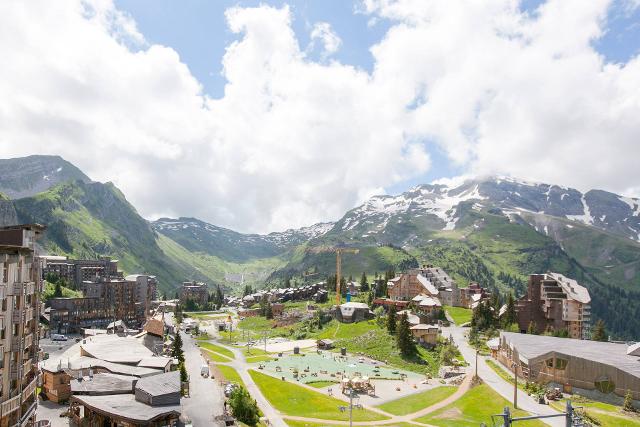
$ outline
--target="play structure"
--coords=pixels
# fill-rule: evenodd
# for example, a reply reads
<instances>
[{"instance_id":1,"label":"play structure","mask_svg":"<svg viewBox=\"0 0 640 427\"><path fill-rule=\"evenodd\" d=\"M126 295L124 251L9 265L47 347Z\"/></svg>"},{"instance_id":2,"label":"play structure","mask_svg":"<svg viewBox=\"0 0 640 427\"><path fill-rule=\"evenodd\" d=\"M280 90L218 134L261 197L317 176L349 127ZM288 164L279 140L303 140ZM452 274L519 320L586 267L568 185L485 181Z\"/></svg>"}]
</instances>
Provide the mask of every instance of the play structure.
<instances>
[{"instance_id":1,"label":"play structure","mask_svg":"<svg viewBox=\"0 0 640 427\"><path fill-rule=\"evenodd\" d=\"M355 376L351 378L343 378L341 382L341 390L343 394L349 394L350 390L354 391L358 393L366 394L371 396L375 396L375 387L370 381L369 377L363 376Z\"/></svg>"}]
</instances>

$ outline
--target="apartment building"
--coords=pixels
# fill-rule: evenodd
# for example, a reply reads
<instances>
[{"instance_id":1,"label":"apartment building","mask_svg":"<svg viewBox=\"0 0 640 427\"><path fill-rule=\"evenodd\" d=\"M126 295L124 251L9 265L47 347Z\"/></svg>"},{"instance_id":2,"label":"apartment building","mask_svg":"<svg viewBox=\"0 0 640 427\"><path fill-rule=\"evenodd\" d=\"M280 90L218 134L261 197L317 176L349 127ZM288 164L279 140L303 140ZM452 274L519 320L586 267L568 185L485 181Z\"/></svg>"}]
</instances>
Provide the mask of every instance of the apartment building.
<instances>
[{"instance_id":1,"label":"apartment building","mask_svg":"<svg viewBox=\"0 0 640 427\"><path fill-rule=\"evenodd\" d=\"M122 273L118 271L118 261L109 257L105 257L95 260L80 259L80 260L69 259L63 256L42 256L44 262L42 272L45 278L49 273L64 279L70 284L78 289L84 281L93 281L100 277L104 278L123 279Z\"/></svg>"},{"instance_id":2,"label":"apartment building","mask_svg":"<svg viewBox=\"0 0 640 427\"><path fill-rule=\"evenodd\" d=\"M387 286L387 291L390 299L397 301L410 301L415 297L421 295L426 295L436 297L439 295L439 291L435 285L423 274L423 270L410 270L406 273L404 273L388 281Z\"/></svg>"},{"instance_id":3,"label":"apartment building","mask_svg":"<svg viewBox=\"0 0 640 427\"><path fill-rule=\"evenodd\" d=\"M44 232L44 227L36 224L0 227L0 301L0 387L0 427L19 425L26 425L31 421L35 422L35 417L37 405L36 388L38 380L38 355L40 296L42 290L41 269L40 262L35 251L35 241Z\"/></svg>"},{"instance_id":4,"label":"apartment building","mask_svg":"<svg viewBox=\"0 0 640 427\"><path fill-rule=\"evenodd\" d=\"M192 281L193 282L183 282L180 291L179 295L181 304L185 304L189 300L191 300L198 304L203 305L207 303L209 294L208 291L208 285L204 283Z\"/></svg>"},{"instance_id":5,"label":"apartment building","mask_svg":"<svg viewBox=\"0 0 640 427\"><path fill-rule=\"evenodd\" d=\"M572 279L566 277L561 274L549 272L545 274L532 274L529 278L527 295L516 301L516 311L520 330L525 333L531 325L538 334L548 330L558 331L566 330L570 338L588 339L590 335L590 296L588 290Z\"/></svg>"},{"instance_id":6,"label":"apartment building","mask_svg":"<svg viewBox=\"0 0 640 427\"><path fill-rule=\"evenodd\" d=\"M145 317L151 315L151 302L157 299L157 280L156 276L144 274L133 274L125 277L126 282L136 282L136 300L141 303L141 308Z\"/></svg>"},{"instance_id":7,"label":"apartment building","mask_svg":"<svg viewBox=\"0 0 640 427\"><path fill-rule=\"evenodd\" d=\"M50 325L51 331L63 333L77 333L84 329L104 328L110 323L121 319L130 327L137 328L142 327L148 315L152 299L149 293L153 286L145 288L145 292L140 291L143 281L133 281L122 279L112 279L100 277L94 281L85 281L79 286L84 296L79 298L51 298Z\"/></svg>"}]
</instances>

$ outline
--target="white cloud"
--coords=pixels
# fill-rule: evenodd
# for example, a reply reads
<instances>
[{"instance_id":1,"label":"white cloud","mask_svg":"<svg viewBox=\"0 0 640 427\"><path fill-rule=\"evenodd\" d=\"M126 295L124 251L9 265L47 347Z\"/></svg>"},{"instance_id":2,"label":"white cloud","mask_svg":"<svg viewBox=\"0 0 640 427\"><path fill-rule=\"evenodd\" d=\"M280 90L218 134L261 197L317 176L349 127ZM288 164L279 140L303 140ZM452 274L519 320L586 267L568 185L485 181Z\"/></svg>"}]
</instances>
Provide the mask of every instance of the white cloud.
<instances>
[{"instance_id":1,"label":"white cloud","mask_svg":"<svg viewBox=\"0 0 640 427\"><path fill-rule=\"evenodd\" d=\"M340 38L332 29L330 24L326 22L319 22L314 25L310 35L311 41L309 48L309 50L313 50L317 41L321 42L323 46L322 56L325 58L337 52L342 42Z\"/></svg>"},{"instance_id":2,"label":"white cloud","mask_svg":"<svg viewBox=\"0 0 640 427\"><path fill-rule=\"evenodd\" d=\"M639 151L637 137L640 133L640 61L637 57L624 64L606 64L591 43L605 31L606 1L550 0L533 16L521 13L514 0L495 0L478 2L366 1L363 7L373 20L392 20L392 26L382 41L371 48L375 62L372 74L336 61L321 63L308 59L291 29L291 13L287 7L231 8L226 15L229 27L239 38L228 47L222 63L226 84L223 98L209 99L173 49L147 43L129 16L118 12L110 1L81 2L69 0L54 4L44 0L30 2L8 1L0 3L0 146L4 157L40 153L59 154L78 165L94 179L114 181L144 216L188 215L245 231L270 231L336 218L367 196L425 172L431 164L423 141L434 141L469 173L510 175L586 188L603 187L622 192L640 188L634 177ZM312 39L322 44L326 56L338 49L341 42L328 25L314 27Z\"/></svg>"}]
</instances>

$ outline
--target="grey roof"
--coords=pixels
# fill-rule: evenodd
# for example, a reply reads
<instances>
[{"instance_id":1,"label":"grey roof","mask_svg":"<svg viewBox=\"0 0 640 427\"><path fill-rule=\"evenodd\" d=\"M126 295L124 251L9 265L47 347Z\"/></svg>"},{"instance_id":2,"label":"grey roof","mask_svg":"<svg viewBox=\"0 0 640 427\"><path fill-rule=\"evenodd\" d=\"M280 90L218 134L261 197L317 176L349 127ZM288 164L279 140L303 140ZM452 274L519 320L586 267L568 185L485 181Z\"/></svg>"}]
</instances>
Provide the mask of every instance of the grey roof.
<instances>
[{"instance_id":1,"label":"grey roof","mask_svg":"<svg viewBox=\"0 0 640 427\"><path fill-rule=\"evenodd\" d=\"M70 381L71 389L72 393L109 394L133 393L133 382L139 378L131 376L111 374L109 373L99 373L89 377L84 377L80 380L73 378Z\"/></svg>"},{"instance_id":2,"label":"grey roof","mask_svg":"<svg viewBox=\"0 0 640 427\"><path fill-rule=\"evenodd\" d=\"M580 358L615 367L633 376L640 378L640 360L635 356L627 355L627 345L623 344L574 339L506 332L501 332L501 341L512 348L516 348L521 359L527 362L534 359L542 358L546 355L555 352L563 355Z\"/></svg>"},{"instance_id":3,"label":"grey roof","mask_svg":"<svg viewBox=\"0 0 640 427\"><path fill-rule=\"evenodd\" d=\"M142 340L131 337L121 337L113 334L107 335L100 335L89 337L82 341L81 347L83 352L90 356L110 362L136 364L142 360L153 356L153 352L143 345Z\"/></svg>"},{"instance_id":4,"label":"grey roof","mask_svg":"<svg viewBox=\"0 0 640 427\"><path fill-rule=\"evenodd\" d=\"M143 378L138 381L135 388L144 392L152 396L157 396L180 392L180 381L179 370Z\"/></svg>"},{"instance_id":5,"label":"grey roof","mask_svg":"<svg viewBox=\"0 0 640 427\"><path fill-rule=\"evenodd\" d=\"M159 368L163 369L172 362L172 358L157 356L155 357L151 357L143 359L136 365L142 367Z\"/></svg>"},{"instance_id":6,"label":"grey roof","mask_svg":"<svg viewBox=\"0 0 640 427\"><path fill-rule=\"evenodd\" d=\"M120 395L96 396L73 396L73 399L92 408L96 411L115 418L123 418L131 421L142 422L147 422L159 417L173 413L179 416L181 409L180 404L157 406L151 406L135 400L134 394L118 394Z\"/></svg>"},{"instance_id":7,"label":"grey roof","mask_svg":"<svg viewBox=\"0 0 640 427\"><path fill-rule=\"evenodd\" d=\"M41 368L51 372L57 372L68 369L74 370L100 367L105 369L112 373L118 374L131 375L138 377L144 377L158 374L163 371L146 367L141 367L118 363L114 363L90 357L75 355L70 357L62 357L58 359L51 359L41 362Z\"/></svg>"}]
</instances>

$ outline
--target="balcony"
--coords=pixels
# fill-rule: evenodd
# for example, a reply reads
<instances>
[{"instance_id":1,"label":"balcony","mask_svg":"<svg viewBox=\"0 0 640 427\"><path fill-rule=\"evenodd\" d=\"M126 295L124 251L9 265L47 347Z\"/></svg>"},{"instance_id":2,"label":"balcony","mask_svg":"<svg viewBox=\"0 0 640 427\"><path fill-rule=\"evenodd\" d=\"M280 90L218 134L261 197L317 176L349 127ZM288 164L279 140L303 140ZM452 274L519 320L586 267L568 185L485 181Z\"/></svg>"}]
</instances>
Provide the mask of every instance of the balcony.
<instances>
[{"instance_id":1,"label":"balcony","mask_svg":"<svg viewBox=\"0 0 640 427\"><path fill-rule=\"evenodd\" d=\"M36 285L34 282L30 282L26 284L26 293L27 295L31 295L35 293L36 289Z\"/></svg>"},{"instance_id":2,"label":"balcony","mask_svg":"<svg viewBox=\"0 0 640 427\"><path fill-rule=\"evenodd\" d=\"M24 348L26 348L32 345L34 340L34 336L32 332L24 337Z\"/></svg>"},{"instance_id":3,"label":"balcony","mask_svg":"<svg viewBox=\"0 0 640 427\"><path fill-rule=\"evenodd\" d=\"M19 408L20 404L21 397L22 396L18 395L4 402L0 405L0 410L3 415L7 415L15 411Z\"/></svg>"},{"instance_id":4,"label":"balcony","mask_svg":"<svg viewBox=\"0 0 640 427\"><path fill-rule=\"evenodd\" d=\"M7 294L7 285L3 284L1 285L0 286L0 299L2 299L6 298Z\"/></svg>"},{"instance_id":5,"label":"balcony","mask_svg":"<svg viewBox=\"0 0 640 427\"><path fill-rule=\"evenodd\" d=\"M23 372L22 370L23 375L31 371L32 367L32 362L31 360L27 360L23 365Z\"/></svg>"},{"instance_id":6,"label":"balcony","mask_svg":"<svg viewBox=\"0 0 640 427\"><path fill-rule=\"evenodd\" d=\"M21 323L21 322L24 317L24 311L21 309L14 309L12 315L12 319L13 323Z\"/></svg>"},{"instance_id":7,"label":"balcony","mask_svg":"<svg viewBox=\"0 0 640 427\"><path fill-rule=\"evenodd\" d=\"M22 398L24 402L25 401L35 392L38 382L38 377L35 377L28 385L24 387L22 394Z\"/></svg>"}]
</instances>

